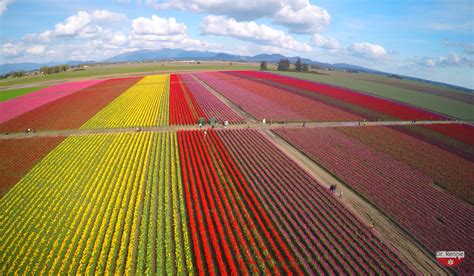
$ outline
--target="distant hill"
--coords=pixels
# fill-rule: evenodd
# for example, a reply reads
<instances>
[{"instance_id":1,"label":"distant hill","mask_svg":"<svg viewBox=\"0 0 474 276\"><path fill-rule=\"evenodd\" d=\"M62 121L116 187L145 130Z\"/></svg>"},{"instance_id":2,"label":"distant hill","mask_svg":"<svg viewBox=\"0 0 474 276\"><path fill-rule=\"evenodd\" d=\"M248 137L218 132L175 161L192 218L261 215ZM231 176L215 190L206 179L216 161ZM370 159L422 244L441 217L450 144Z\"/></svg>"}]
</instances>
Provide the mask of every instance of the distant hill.
<instances>
[{"instance_id":1,"label":"distant hill","mask_svg":"<svg viewBox=\"0 0 474 276\"><path fill-rule=\"evenodd\" d=\"M162 49L158 50L138 50L125 53L112 57L103 61L107 63L124 62L149 61L168 60L210 60L233 61L262 62L260 61L277 62L287 57L291 63L295 63L298 57L297 56L289 57L279 54L261 54L253 56L243 56L220 52L198 51L190 51L178 49ZM331 64L314 61L303 57L301 62L325 68L332 68L342 70L356 70L366 72L380 72L378 71L350 64Z\"/></svg>"}]
</instances>

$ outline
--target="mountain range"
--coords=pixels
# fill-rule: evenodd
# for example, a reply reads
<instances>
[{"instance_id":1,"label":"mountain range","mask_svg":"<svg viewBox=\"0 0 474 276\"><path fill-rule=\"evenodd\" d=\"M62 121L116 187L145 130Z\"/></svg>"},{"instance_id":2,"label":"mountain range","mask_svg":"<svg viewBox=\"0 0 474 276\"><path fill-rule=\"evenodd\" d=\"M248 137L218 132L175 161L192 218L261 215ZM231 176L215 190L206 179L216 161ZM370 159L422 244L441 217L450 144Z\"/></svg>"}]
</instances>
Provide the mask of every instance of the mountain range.
<instances>
[{"instance_id":1,"label":"mountain range","mask_svg":"<svg viewBox=\"0 0 474 276\"><path fill-rule=\"evenodd\" d=\"M280 54L261 54L253 56L245 56L219 52L202 51L175 49L166 48L158 50L138 50L120 54L99 62L95 61L69 61L59 62L37 63L10 63L0 64L0 74L6 74L15 71L31 71L36 70L43 66L51 66L63 64L73 65L97 63L112 63L129 62L148 61L171 60L196 60L209 61L213 60L222 61L234 61L259 62L264 61L273 62L277 62L281 59L288 58L291 63L295 63L298 57L287 57ZM385 74L382 72L354 65L341 63L333 64L318 62L306 58L302 58L302 62L312 65L316 65L320 67L348 70L355 70L372 73L378 73Z\"/></svg>"},{"instance_id":2,"label":"mountain range","mask_svg":"<svg viewBox=\"0 0 474 276\"><path fill-rule=\"evenodd\" d=\"M245 56L219 52L199 51L190 51L179 49L162 49L160 50L137 50L117 55L104 61L109 63L122 62L148 61L165 60L207 60L230 61L236 61L259 62L263 61L272 62L277 62L281 59L288 58L291 63L295 63L298 57L289 57L279 54L261 54L253 56ZM380 71L349 64L339 63L333 64L314 61L306 58L301 58L302 62L312 65L316 65L321 67L348 70L355 70L372 73L385 73Z\"/></svg>"}]
</instances>

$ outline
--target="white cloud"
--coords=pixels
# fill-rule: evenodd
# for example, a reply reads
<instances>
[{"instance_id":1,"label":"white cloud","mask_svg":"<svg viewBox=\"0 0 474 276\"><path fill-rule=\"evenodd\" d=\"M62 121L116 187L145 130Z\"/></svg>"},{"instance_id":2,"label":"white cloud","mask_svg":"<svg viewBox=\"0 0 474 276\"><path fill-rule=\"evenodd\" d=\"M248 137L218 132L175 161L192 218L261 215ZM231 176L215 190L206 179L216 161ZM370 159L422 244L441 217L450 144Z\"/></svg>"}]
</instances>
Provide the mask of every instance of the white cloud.
<instances>
[{"instance_id":1,"label":"white cloud","mask_svg":"<svg viewBox=\"0 0 474 276\"><path fill-rule=\"evenodd\" d=\"M228 15L240 19L247 19L247 20L260 18L266 16L270 16L277 12L281 7L281 1L277 0L266 0L262 1L248 0L235 0L231 1L225 0L169 0L163 3L157 3L152 0L148 0L147 3L155 8L159 10L168 9L189 10L195 12L203 12L221 15Z\"/></svg>"},{"instance_id":2,"label":"white cloud","mask_svg":"<svg viewBox=\"0 0 474 276\"><path fill-rule=\"evenodd\" d=\"M179 35L162 36L150 35L142 35L144 36L137 35L133 35L130 39L130 47L137 49L161 49L166 48L177 49L175 48L190 50L202 50L213 46L206 42L196 39L191 38L185 34Z\"/></svg>"},{"instance_id":3,"label":"white cloud","mask_svg":"<svg viewBox=\"0 0 474 276\"><path fill-rule=\"evenodd\" d=\"M28 54L37 55L44 53L45 49L46 49L44 45L35 45L33 46L28 48L26 51Z\"/></svg>"},{"instance_id":4,"label":"white cloud","mask_svg":"<svg viewBox=\"0 0 474 276\"><path fill-rule=\"evenodd\" d=\"M129 39L130 41L130 47L137 49L154 49L171 48L194 49L202 50L214 46L206 42L192 38L190 38L186 32L187 26L183 23L177 22L175 18L162 18L153 14L151 18L140 17L132 20L132 31Z\"/></svg>"},{"instance_id":5,"label":"white cloud","mask_svg":"<svg viewBox=\"0 0 474 276\"><path fill-rule=\"evenodd\" d=\"M463 67L470 68L474 67L474 60L467 57L455 53L451 53L446 56L436 57L438 58L429 57L415 58L411 60L411 64L420 67L425 68L448 67Z\"/></svg>"},{"instance_id":6,"label":"white cloud","mask_svg":"<svg viewBox=\"0 0 474 276\"><path fill-rule=\"evenodd\" d=\"M201 32L204 34L233 37L239 39L253 42L269 46L274 46L301 52L307 52L311 51L311 47L308 44L299 42L290 36L285 34L284 32L270 27L263 24L260 25L253 21L247 22L239 22L234 19L221 16L210 15L205 17L201 23Z\"/></svg>"},{"instance_id":7,"label":"white cloud","mask_svg":"<svg viewBox=\"0 0 474 276\"><path fill-rule=\"evenodd\" d=\"M460 54L451 53L447 55L449 56L438 58L436 64L441 67L473 67L474 65L474 60L464 56L458 55Z\"/></svg>"},{"instance_id":8,"label":"white cloud","mask_svg":"<svg viewBox=\"0 0 474 276\"><path fill-rule=\"evenodd\" d=\"M124 20L127 18L124 14L112 12L105 10L96 10L91 13L91 20L95 22L115 22L119 21Z\"/></svg>"},{"instance_id":9,"label":"white cloud","mask_svg":"<svg viewBox=\"0 0 474 276\"><path fill-rule=\"evenodd\" d=\"M445 40L444 39L443 44L447 46L454 47L462 48L465 54L474 54L474 43L452 42L454 41Z\"/></svg>"},{"instance_id":10,"label":"white cloud","mask_svg":"<svg viewBox=\"0 0 474 276\"><path fill-rule=\"evenodd\" d=\"M312 41L313 45L317 47L331 50L335 50L340 48L340 46L338 42L335 38L324 37L318 34L316 34L312 36Z\"/></svg>"},{"instance_id":11,"label":"white cloud","mask_svg":"<svg viewBox=\"0 0 474 276\"><path fill-rule=\"evenodd\" d=\"M132 23L133 33L140 35L156 35L160 36L169 35L182 34L186 33L186 25L183 23L178 23L175 18L171 18L167 19L154 15L150 18L140 17L133 20Z\"/></svg>"},{"instance_id":12,"label":"white cloud","mask_svg":"<svg viewBox=\"0 0 474 276\"><path fill-rule=\"evenodd\" d=\"M154 0L147 0L148 4L159 10L170 9L186 10L203 13L209 13L215 15L221 15L247 21L265 17L273 19L273 23L288 27L290 32L295 33L312 33L321 32L330 22L331 18L327 10L310 4L308 0L234 0L230 1L226 0L168 0L164 2L157 2Z\"/></svg>"},{"instance_id":13,"label":"white cloud","mask_svg":"<svg viewBox=\"0 0 474 276\"><path fill-rule=\"evenodd\" d=\"M80 11L76 14L68 17L63 23L56 24L54 30L50 34L57 37L68 36L76 36L80 34L85 31L90 33L93 28L98 29L96 26L91 26L90 23L109 22L116 22L125 18L125 15L118 13L111 12L106 10L96 10L90 13L85 11Z\"/></svg>"},{"instance_id":14,"label":"white cloud","mask_svg":"<svg viewBox=\"0 0 474 276\"><path fill-rule=\"evenodd\" d=\"M91 18L89 13L84 11L80 11L75 15L70 16L64 21L66 22L56 24L53 32L55 36L59 37L64 36L73 36L77 35L91 22Z\"/></svg>"},{"instance_id":15,"label":"white cloud","mask_svg":"<svg viewBox=\"0 0 474 276\"><path fill-rule=\"evenodd\" d=\"M436 66L436 60L426 57L422 57L424 58L416 58L412 60L412 63L415 65L422 67L431 68L435 68Z\"/></svg>"},{"instance_id":16,"label":"white cloud","mask_svg":"<svg viewBox=\"0 0 474 276\"><path fill-rule=\"evenodd\" d=\"M143 17L135 18L128 27L129 31L116 31L103 22L111 22L119 20L123 15L102 11L94 11L92 12L79 12L71 16L51 29L35 34L28 34L23 36L22 40L17 43L4 44L0 46L0 57L11 62L17 62L30 61L41 62L53 60L101 60L130 50L145 49L179 48L190 50L222 50L222 46L190 37L186 32L187 28L185 24L177 21L173 18L161 18L155 15L148 18Z\"/></svg>"},{"instance_id":17,"label":"white cloud","mask_svg":"<svg viewBox=\"0 0 474 276\"><path fill-rule=\"evenodd\" d=\"M388 53L387 52L382 46L365 42L354 42L348 49L348 50L352 55L372 60L382 60L388 57Z\"/></svg>"},{"instance_id":18,"label":"white cloud","mask_svg":"<svg viewBox=\"0 0 474 276\"><path fill-rule=\"evenodd\" d=\"M274 17L274 23L282 25L288 27L291 33L303 33L308 34L321 32L329 25L331 18L329 14L325 9L312 5L308 2L305 7L299 9L295 9L290 5L284 5L282 9L277 12Z\"/></svg>"},{"instance_id":19,"label":"white cloud","mask_svg":"<svg viewBox=\"0 0 474 276\"><path fill-rule=\"evenodd\" d=\"M15 0L0 0L0 15L2 15L7 11L8 5L12 4Z\"/></svg>"},{"instance_id":20,"label":"white cloud","mask_svg":"<svg viewBox=\"0 0 474 276\"><path fill-rule=\"evenodd\" d=\"M20 43L6 43L2 45L1 50L1 54L0 56L4 58L14 58L19 56L23 53L24 49L24 46Z\"/></svg>"},{"instance_id":21,"label":"white cloud","mask_svg":"<svg viewBox=\"0 0 474 276\"><path fill-rule=\"evenodd\" d=\"M108 23L120 21L127 18L124 14L116 13L105 10L96 10L91 12L80 11L73 15L66 18L63 22L56 24L53 30L47 30L37 34L26 34L23 38L24 41L40 43L49 43L52 39L71 38L92 39L100 37L107 28L103 26L108 26Z\"/></svg>"},{"instance_id":22,"label":"white cloud","mask_svg":"<svg viewBox=\"0 0 474 276\"><path fill-rule=\"evenodd\" d=\"M127 44L128 40L127 36L122 33L114 33L109 41L110 44L116 46L123 46Z\"/></svg>"}]
</instances>

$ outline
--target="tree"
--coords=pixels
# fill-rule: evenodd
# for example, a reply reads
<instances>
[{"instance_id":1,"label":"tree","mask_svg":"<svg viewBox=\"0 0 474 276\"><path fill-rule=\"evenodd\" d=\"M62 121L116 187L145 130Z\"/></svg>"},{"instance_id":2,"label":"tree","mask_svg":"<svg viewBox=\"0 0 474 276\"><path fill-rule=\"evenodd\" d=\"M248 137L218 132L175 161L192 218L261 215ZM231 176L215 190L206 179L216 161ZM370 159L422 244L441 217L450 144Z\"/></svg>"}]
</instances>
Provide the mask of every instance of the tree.
<instances>
[{"instance_id":1,"label":"tree","mask_svg":"<svg viewBox=\"0 0 474 276\"><path fill-rule=\"evenodd\" d=\"M288 59L281 59L278 64L278 71L289 71L290 67L290 63Z\"/></svg>"},{"instance_id":2,"label":"tree","mask_svg":"<svg viewBox=\"0 0 474 276\"><path fill-rule=\"evenodd\" d=\"M260 65L260 70L267 70L267 61L262 61Z\"/></svg>"},{"instance_id":3,"label":"tree","mask_svg":"<svg viewBox=\"0 0 474 276\"><path fill-rule=\"evenodd\" d=\"M302 58L298 57L296 62L295 65L295 70L300 72L300 70L301 72L303 68L301 59Z\"/></svg>"},{"instance_id":4,"label":"tree","mask_svg":"<svg viewBox=\"0 0 474 276\"><path fill-rule=\"evenodd\" d=\"M302 71L307 72L309 71L309 65L305 63L304 63L302 67Z\"/></svg>"}]
</instances>

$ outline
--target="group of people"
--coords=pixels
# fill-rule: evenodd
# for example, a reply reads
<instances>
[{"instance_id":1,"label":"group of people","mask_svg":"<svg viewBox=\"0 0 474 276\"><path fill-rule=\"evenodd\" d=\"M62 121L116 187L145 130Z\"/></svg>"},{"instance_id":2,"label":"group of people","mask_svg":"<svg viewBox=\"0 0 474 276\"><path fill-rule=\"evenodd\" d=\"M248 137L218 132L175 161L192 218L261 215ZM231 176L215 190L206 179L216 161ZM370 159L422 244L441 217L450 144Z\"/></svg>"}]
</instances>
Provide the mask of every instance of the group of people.
<instances>
[{"instance_id":1,"label":"group of people","mask_svg":"<svg viewBox=\"0 0 474 276\"><path fill-rule=\"evenodd\" d=\"M336 192L337 184L331 184L329 188L329 189L332 193L336 194ZM343 192L341 189L339 193L339 198L341 198L341 200L343 196Z\"/></svg>"}]
</instances>

